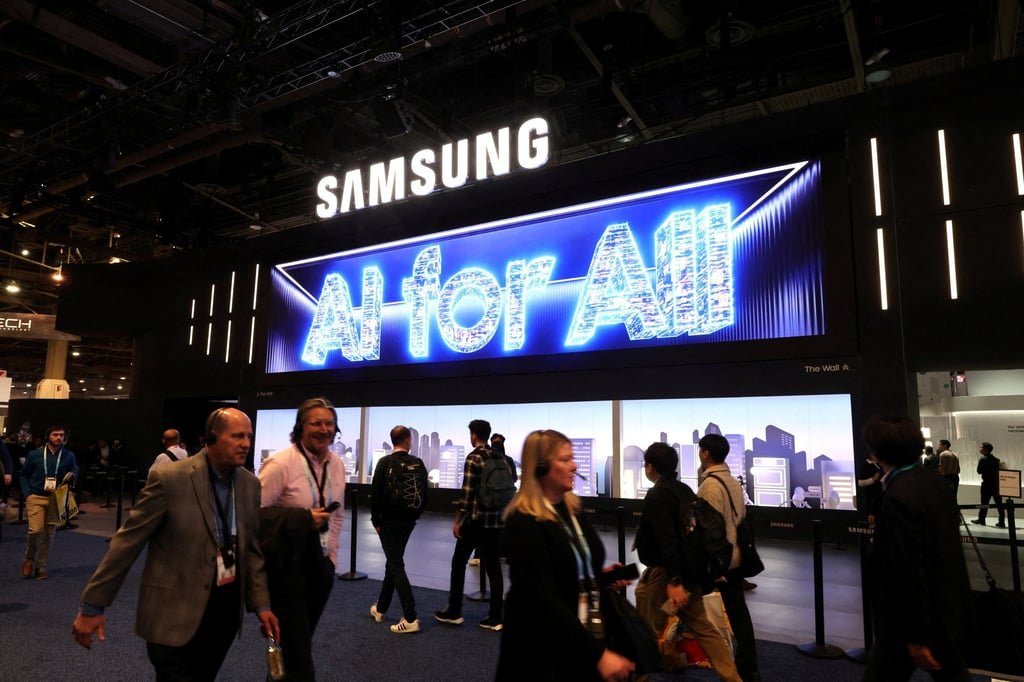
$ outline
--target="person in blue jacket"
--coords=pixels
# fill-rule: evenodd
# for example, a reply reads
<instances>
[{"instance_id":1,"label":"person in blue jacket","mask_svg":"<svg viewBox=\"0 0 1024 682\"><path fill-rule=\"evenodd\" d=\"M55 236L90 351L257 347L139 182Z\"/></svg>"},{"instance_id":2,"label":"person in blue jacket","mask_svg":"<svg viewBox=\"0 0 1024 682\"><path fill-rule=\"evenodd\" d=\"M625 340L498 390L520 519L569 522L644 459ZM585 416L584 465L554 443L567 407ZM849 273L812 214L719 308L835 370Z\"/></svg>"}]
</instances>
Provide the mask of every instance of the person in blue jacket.
<instances>
[{"instance_id":1,"label":"person in blue jacket","mask_svg":"<svg viewBox=\"0 0 1024 682\"><path fill-rule=\"evenodd\" d=\"M66 434L63 426L55 425L47 429L45 442L43 446L29 453L22 468L20 479L28 524L27 545L21 571L22 577L44 580L48 577L46 566L54 526L47 523L47 512L57 486L79 473L75 454L64 446Z\"/></svg>"}]
</instances>

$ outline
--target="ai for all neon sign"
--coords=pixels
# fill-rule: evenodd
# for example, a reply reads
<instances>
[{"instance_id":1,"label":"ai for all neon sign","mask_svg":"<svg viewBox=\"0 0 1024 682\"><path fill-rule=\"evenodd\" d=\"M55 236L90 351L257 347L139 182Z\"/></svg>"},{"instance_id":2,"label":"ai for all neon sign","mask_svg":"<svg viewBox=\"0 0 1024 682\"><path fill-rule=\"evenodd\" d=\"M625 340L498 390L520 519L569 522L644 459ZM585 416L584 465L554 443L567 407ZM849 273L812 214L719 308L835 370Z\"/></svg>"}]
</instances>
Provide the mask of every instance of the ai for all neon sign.
<instances>
[{"instance_id":1,"label":"ai for all neon sign","mask_svg":"<svg viewBox=\"0 0 1024 682\"><path fill-rule=\"evenodd\" d=\"M820 163L797 163L639 193L276 266L271 280L275 314L268 338L267 372L272 372L492 358L824 334L821 260Z\"/></svg>"},{"instance_id":2,"label":"ai for all neon sign","mask_svg":"<svg viewBox=\"0 0 1024 682\"><path fill-rule=\"evenodd\" d=\"M550 157L549 128L546 119L536 117L523 122L514 132L510 126L477 135L473 140L471 154L469 138L446 144L438 150L427 148L417 151L410 157L403 156L371 165L366 173L361 169L351 169L342 176L326 175L317 183L317 196L320 200L316 207L316 216L326 219L353 211L415 197L427 196L440 187L452 189L465 185L471 178L477 181L508 174L516 170L532 170L546 165Z\"/></svg>"}]
</instances>

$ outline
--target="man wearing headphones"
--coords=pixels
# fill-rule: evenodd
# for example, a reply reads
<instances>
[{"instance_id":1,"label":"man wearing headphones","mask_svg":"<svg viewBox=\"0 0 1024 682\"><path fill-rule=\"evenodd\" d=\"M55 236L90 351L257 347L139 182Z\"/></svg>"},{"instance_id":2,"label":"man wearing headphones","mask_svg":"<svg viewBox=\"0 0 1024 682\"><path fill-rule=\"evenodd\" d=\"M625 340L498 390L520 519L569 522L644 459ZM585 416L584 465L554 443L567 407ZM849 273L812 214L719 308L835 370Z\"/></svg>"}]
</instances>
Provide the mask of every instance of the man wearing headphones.
<instances>
[{"instance_id":1,"label":"man wearing headphones","mask_svg":"<svg viewBox=\"0 0 1024 682\"><path fill-rule=\"evenodd\" d=\"M44 580L48 577L46 566L54 525L46 523L47 511L57 488L67 476L75 477L79 471L74 453L64 447L65 431L62 426L51 426L46 432L46 441L43 446L33 451L27 456L20 475L20 483L27 512L28 529L26 550L21 572L23 577Z\"/></svg>"},{"instance_id":2,"label":"man wearing headphones","mask_svg":"<svg viewBox=\"0 0 1024 682\"><path fill-rule=\"evenodd\" d=\"M277 618L271 613L263 557L256 539L260 486L255 476L244 468L253 439L250 418L235 408L220 408L207 419L206 448L194 457L155 468L123 527L113 536L107 553L82 594L80 611L73 624L74 639L85 648L91 648L94 632L105 641L104 608L113 601L128 572L143 548L149 546L141 581L135 630L147 643L147 650L158 680L213 680L242 623L243 605L258 615L264 635L280 636Z\"/></svg>"}]
</instances>

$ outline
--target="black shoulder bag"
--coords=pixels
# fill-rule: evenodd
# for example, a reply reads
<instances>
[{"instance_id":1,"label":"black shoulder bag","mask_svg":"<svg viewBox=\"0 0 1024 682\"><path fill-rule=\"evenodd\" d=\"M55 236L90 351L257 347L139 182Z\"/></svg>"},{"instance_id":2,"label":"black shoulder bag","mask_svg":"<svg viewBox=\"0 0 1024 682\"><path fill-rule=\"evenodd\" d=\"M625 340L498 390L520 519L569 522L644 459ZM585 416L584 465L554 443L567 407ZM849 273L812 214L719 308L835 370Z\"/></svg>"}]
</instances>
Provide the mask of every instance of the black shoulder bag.
<instances>
[{"instance_id":1,"label":"black shoulder bag","mask_svg":"<svg viewBox=\"0 0 1024 682\"><path fill-rule=\"evenodd\" d=\"M741 557L741 564L737 570L742 577L752 577L762 573L765 567L756 549L753 526L750 522L749 516L745 515L743 519L737 525L737 544L739 548ZM713 474L708 474L721 484L728 497L734 518L738 516L737 511L732 499L728 487L723 480Z\"/></svg>"}]
</instances>

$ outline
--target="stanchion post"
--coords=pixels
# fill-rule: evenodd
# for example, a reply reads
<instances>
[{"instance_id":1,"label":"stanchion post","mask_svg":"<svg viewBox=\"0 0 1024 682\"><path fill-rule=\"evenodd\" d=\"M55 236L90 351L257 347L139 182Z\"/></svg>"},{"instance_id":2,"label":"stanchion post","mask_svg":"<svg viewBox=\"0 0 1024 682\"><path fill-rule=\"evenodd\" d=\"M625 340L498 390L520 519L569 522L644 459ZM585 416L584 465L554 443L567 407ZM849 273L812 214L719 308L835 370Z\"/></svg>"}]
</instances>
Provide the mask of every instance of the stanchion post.
<instances>
[{"instance_id":1,"label":"stanchion post","mask_svg":"<svg viewBox=\"0 0 1024 682\"><path fill-rule=\"evenodd\" d=\"M626 564L626 551L625 528L625 507L621 505L616 507L617 529L618 555L618 561L622 564Z\"/></svg>"},{"instance_id":2,"label":"stanchion post","mask_svg":"<svg viewBox=\"0 0 1024 682\"><path fill-rule=\"evenodd\" d=\"M367 574L356 570L357 545L358 523L358 489L354 486L348 487L349 493L349 501L352 512L352 518L350 528L350 570L346 573L338 575L338 580L349 581L361 580L367 578Z\"/></svg>"},{"instance_id":3,"label":"stanchion post","mask_svg":"<svg viewBox=\"0 0 1024 682\"><path fill-rule=\"evenodd\" d=\"M117 473L118 482L117 499L116 521L115 524L115 532L120 529L122 522L123 492L124 471Z\"/></svg>"},{"instance_id":4,"label":"stanchion post","mask_svg":"<svg viewBox=\"0 0 1024 682\"><path fill-rule=\"evenodd\" d=\"M479 602L489 601L489 593L487 587L487 574L486 570L487 566L486 561L483 557L479 557L479 565L478 563L480 591L465 595L467 600Z\"/></svg>"},{"instance_id":5,"label":"stanchion post","mask_svg":"<svg viewBox=\"0 0 1024 682\"><path fill-rule=\"evenodd\" d=\"M866 663L873 641L873 619L870 596L872 593L869 568L871 541L873 534L873 529L867 522L860 522L857 526L859 534L860 556L860 568L862 588L861 592L864 638L864 646L844 651L846 657L858 663Z\"/></svg>"},{"instance_id":6,"label":"stanchion post","mask_svg":"<svg viewBox=\"0 0 1024 682\"><path fill-rule=\"evenodd\" d=\"M838 647L825 643L824 626L823 576L822 529L823 523L821 519L812 519L813 547L813 570L814 592L815 628L815 642L797 645L798 650L804 654L816 658L840 658L844 656L844 651Z\"/></svg>"},{"instance_id":7,"label":"stanchion post","mask_svg":"<svg viewBox=\"0 0 1024 682\"><path fill-rule=\"evenodd\" d=\"M1020 592L1021 588L1020 565L1018 551L1018 545L1016 533L1014 510L1015 506L1012 498L1005 498L1005 507L1008 524L1008 528L1010 545L1011 567L1013 586L1014 592Z\"/></svg>"},{"instance_id":8,"label":"stanchion post","mask_svg":"<svg viewBox=\"0 0 1024 682\"><path fill-rule=\"evenodd\" d=\"M27 524L27 520L24 518L25 510L25 503L24 494L20 484L20 479L17 483L18 497L18 516L16 521L11 522L11 525L22 525Z\"/></svg>"}]
</instances>

